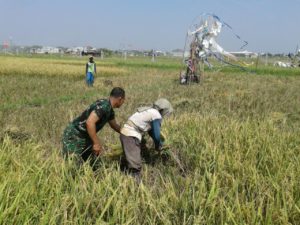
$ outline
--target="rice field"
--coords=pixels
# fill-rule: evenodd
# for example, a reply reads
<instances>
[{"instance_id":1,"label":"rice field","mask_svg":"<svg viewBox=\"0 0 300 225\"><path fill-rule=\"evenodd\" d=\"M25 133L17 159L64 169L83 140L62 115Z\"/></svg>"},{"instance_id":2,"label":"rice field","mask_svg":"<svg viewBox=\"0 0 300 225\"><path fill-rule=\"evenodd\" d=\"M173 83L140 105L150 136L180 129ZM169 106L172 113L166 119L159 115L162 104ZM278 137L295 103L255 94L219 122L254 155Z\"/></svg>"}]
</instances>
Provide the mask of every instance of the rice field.
<instances>
[{"instance_id":1,"label":"rice field","mask_svg":"<svg viewBox=\"0 0 300 225\"><path fill-rule=\"evenodd\" d=\"M155 63L148 58L130 58L126 60L118 58L95 59L98 71L93 89L85 86L85 58L58 57L0 56L0 172L0 224L300 224L300 69L280 69L261 65L247 72L227 67L207 71L200 85L182 86L177 83L181 66L180 59L158 58ZM174 114L163 122L163 130L174 157L162 158L156 155L153 151L149 153L151 160L144 159L142 184L137 185L133 179L119 171L119 160L102 157L101 168L94 172L89 165L85 165L79 170L75 170L73 163L62 160L61 153L61 137L65 126L96 99L108 96L113 86L122 86L126 92L126 101L120 109L115 110L117 122L124 123L136 108L144 104L150 104L161 96L169 99L175 110ZM119 136L107 126L98 133L101 140L108 145L119 145Z\"/></svg>"}]
</instances>

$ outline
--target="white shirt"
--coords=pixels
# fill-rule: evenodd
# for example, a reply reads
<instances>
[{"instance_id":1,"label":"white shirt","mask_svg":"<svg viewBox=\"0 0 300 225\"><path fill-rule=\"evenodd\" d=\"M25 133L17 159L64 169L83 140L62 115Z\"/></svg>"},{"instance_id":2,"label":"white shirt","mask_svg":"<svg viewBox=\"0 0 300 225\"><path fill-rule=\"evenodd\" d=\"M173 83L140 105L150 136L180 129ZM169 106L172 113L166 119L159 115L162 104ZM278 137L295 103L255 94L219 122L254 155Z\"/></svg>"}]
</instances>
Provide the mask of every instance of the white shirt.
<instances>
[{"instance_id":1,"label":"white shirt","mask_svg":"<svg viewBox=\"0 0 300 225\"><path fill-rule=\"evenodd\" d=\"M145 132L149 131L151 128L151 122L157 119L162 119L162 117L158 110L153 108L151 108L144 111L135 113L127 120L129 120L133 123L134 123L137 128L131 126L127 124L125 124L121 130L121 133L126 136L130 136L138 138L141 142L142 137L142 133Z\"/></svg>"}]
</instances>

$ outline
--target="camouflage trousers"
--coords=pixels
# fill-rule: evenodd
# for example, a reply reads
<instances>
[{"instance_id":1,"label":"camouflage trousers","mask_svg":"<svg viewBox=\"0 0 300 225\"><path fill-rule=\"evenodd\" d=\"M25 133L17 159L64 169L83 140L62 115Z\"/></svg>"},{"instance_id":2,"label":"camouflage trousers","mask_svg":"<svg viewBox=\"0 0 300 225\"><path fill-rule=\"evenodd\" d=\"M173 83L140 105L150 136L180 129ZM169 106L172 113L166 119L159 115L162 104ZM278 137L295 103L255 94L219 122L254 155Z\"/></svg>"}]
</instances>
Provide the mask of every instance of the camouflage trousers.
<instances>
[{"instance_id":1,"label":"camouflage trousers","mask_svg":"<svg viewBox=\"0 0 300 225\"><path fill-rule=\"evenodd\" d=\"M92 147L93 146L92 141L89 137L87 137L82 134L76 129L72 123L70 123L66 128L64 131L62 141L63 147L62 151L63 155L66 159L71 157L69 156L72 155L72 158L76 158L77 163L83 162L88 160L89 159L94 162L95 161L97 157L94 155Z\"/></svg>"}]
</instances>

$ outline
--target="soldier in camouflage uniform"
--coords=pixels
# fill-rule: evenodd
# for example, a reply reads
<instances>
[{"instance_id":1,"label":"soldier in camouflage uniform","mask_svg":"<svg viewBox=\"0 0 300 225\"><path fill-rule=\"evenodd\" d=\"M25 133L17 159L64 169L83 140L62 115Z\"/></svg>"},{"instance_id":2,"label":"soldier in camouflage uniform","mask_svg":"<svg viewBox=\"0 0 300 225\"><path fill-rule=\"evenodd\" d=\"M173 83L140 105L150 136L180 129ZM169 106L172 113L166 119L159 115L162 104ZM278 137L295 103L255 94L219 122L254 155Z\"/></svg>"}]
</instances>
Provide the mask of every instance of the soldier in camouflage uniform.
<instances>
[{"instance_id":1,"label":"soldier in camouflage uniform","mask_svg":"<svg viewBox=\"0 0 300 225\"><path fill-rule=\"evenodd\" d=\"M68 125L64 131L62 140L63 144L63 154L66 158L71 155L81 162L85 161L90 158L91 158L93 162L102 151L102 146L98 137L96 133L103 128L106 123L108 122L111 128L120 134L120 125L116 122L115 118L115 114L113 108L118 108L124 103L125 97L125 92L121 87L116 87L112 89L109 99L100 99L95 102L86 109L80 116L75 119Z\"/></svg>"}]
</instances>

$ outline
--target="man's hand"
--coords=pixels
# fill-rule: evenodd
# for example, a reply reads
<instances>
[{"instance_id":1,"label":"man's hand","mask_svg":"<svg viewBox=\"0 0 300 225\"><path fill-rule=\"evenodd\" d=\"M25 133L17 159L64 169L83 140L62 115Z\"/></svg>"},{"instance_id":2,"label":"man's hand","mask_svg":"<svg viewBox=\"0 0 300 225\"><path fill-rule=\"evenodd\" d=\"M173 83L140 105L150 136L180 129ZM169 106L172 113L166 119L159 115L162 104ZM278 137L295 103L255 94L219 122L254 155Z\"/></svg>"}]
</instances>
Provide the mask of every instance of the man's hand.
<instances>
[{"instance_id":1,"label":"man's hand","mask_svg":"<svg viewBox=\"0 0 300 225\"><path fill-rule=\"evenodd\" d=\"M95 111L92 111L90 115L87 120L86 124L88 133L93 142L93 149L94 153L98 156L102 151L102 147L100 143L101 143L99 139L96 134L96 124L99 119L100 119L96 113Z\"/></svg>"},{"instance_id":2,"label":"man's hand","mask_svg":"<svg viewBox=\"0 0 300 225\"><path fill-rule=\"evenodd\" d=\"M161 152L163 147L162 141L159 145L158 147L157 145L156 149L155 147L156 151Z\"/></svg>"},{"instance_id":3,"label":"man's hand","mask_svg":"<svg viewBox=\"0 0 300 225\"><path fill-rule=\"evenodd\" d=\"M93 150L96 156L102 155L101 154L103 151L102 146L99 144L94 144L93 146Z\"/></svg>"}]
</instances>

